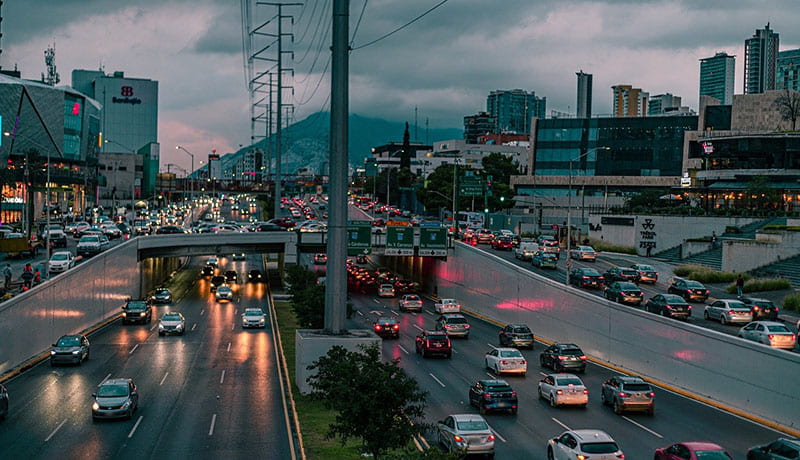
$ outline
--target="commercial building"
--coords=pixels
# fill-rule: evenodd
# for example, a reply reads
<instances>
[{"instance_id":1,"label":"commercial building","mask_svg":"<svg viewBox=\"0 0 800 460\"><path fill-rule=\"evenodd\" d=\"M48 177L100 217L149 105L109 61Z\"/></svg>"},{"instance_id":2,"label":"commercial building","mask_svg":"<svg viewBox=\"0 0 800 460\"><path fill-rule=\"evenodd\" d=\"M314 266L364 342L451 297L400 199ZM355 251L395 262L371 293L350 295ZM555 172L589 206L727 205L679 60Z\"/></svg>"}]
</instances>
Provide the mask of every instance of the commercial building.
<instances>
[{"instance_id":1,"label":"commercial building","mask_svg":"<svg viewBox=\"0 0 800 460\"><path fill-rule=\"evenodd\" d=\"M800 49L780 51L778 56L777 63L776 89L788 89L796 91L800 91Z\"/></svg>"},{"instance_id":2,"label":"commercial building","mask_svg":"<svg viewBox=\"0 0 800 460\"><path fill-rule=\"evenodd\" d=\"M667 93L650 97L650 100L648 106L648 116L676 116L691 115L695 113L687 106L681 106L681 97Z\"/></svg>"},{"instance_id":3,"label":"commercial building","mask_svg":"<svg viewBox=\"0 0 800 460\"><path fill-rule=\"evenodd\" d=\"M496 120L488 112L480 112L476 114L464 117L464 140L468 143L477 143L479 137L490 133L495 133Z\"/></svg>"},{"instance_id":4,"label":"commercial building","mask_svg":"<svg viewBox=\"0 0 800 460\"><path fill-rule=\"evenodd\" d=\"M734 92L735 70L735 56L722 52L718 52L712 57L704 58L700 60L700 88L699 92L700 96L709 96L718 99L722 104L731 105Z\"/></svg>"},{"instance_id":5,"label":"commercial building","mask_svg":"<svg viewBox=\"0 0 800 460\"><path fill-rule=\"evenodd\" d=\"M587 74L581 70L576 73L577 77L577 101L576 108L577 106L576 117L579 118L590 118L592 115L592 81L593 77L592 74Z\"/></svg>"},{"instance_id":6,"label":"commercial building","mask_svg":"<svg viewBox=\"0 0 800 460\"><path fill-rule=\"evenodd\" d=\"M538 98L534 92L530 92L520 89L512 90L497 90L490 92L487 98L487 113L496 120L493 132L498 133L502 132L524 134L530 133L530 121L532 117L544 118L546 110L546 97Z\"/></svg>"},{"instance_id":7,"label":"commercial building","mask_svg":"<svg viewBox=\"0 0 800 460\"><path fill-rule=\"evenodd\" d=\"M745 67L744 94L756 94L776 89L776 72L779 44L779 35L769 28L769 22L764 29L757 29L753 36L745 41Z\"/></svg>"},{"instance_id":8,"label":"commercial building","mask_svg":"<svg viewBox=\"0 0 800 460\"><path fill-rule=\"evenodd\" d=\"M616 117L642 117L647 114L648 108L649 93L639 88L634 88L630 85L616 85L612 87L613 95L613 115Z\"/></svg>"}]
</instances>

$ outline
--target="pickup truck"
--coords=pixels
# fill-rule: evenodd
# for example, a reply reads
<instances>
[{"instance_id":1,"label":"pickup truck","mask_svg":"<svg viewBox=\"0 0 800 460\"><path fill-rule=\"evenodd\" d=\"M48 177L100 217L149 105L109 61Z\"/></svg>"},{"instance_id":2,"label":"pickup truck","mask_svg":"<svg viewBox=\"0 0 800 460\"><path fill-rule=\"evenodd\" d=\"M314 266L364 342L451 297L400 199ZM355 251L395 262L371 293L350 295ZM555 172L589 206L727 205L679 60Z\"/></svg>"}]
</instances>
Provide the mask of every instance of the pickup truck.
<instances>
[{"instance_id":1,"label":"pickup truck","mask_svg":"<svg viewBox=\"0 0 800 460\"><path fill-rule=\"evenodd\" d=\"M441 299L441 301L434 304L435 311L439 314L452 313L460 313L461 308L460 304L457 300L453 299Z\"/></svg>"},{"instance_id":2,"label":"pickup truck","mask_svg":"<svg viewBox=\"0 0 800 460\"><path fill-rule=\"evenodd\" d=\"M0 252L6 253L8 258L20 257L24 256L33 257L37 254L39 249L43 248L41 241L35 238L29 240L19 233L7 233L4 238L0 239Z\"/></svg>"}]
</instances>

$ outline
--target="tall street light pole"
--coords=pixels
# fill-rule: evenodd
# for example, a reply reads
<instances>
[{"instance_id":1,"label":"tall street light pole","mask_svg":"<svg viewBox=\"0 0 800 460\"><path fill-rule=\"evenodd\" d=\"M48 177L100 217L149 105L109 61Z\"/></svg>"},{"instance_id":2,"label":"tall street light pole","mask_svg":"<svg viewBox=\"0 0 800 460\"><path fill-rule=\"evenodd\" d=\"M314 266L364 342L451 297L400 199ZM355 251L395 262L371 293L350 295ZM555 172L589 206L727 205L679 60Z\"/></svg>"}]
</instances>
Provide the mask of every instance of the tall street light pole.
<instances>
[{"instance_id":1,"label":"tall street light pole","mask_svg":"<svg viewBox=\"0 0 800 460\"><path fill-rule=\"evenodd\" d=\"M181 150L188 154L191 158L191 170L190 175L195 173L194 166L194 155L182 146L178 145L175 149ZM190 177L191 185L191 197L193 201L195 197L194 180L194 179Z\"/></svg>"},{"instance_id":2,"label":"tall street light pole","mask_svg":"<svg viewBox=\"0 0 800 460\"><path fill-rule=\"evenodd\" d=\"M567 252L566 257L569 262L571 247L571 238L572 234L571 227L571 202L573 162L578 160L592 153L602 150L610 150L610 147L604 146L593 148L569 160L568 194L567 219ZM565 284L569 284L569 269L565 269Z\"/></svg>"},{"instance_id":3,"label":"tall street light pole","mask_svg":"<svg viewBox=\"0 0 800 460\"><path fill-rule=\"evenodd\" d=\"M453 176L452 217L452 236L454 240L457 235L458 222L457 219L457 167L459 158L454 158L453 167Z\"/></svg>"}]
</instances>

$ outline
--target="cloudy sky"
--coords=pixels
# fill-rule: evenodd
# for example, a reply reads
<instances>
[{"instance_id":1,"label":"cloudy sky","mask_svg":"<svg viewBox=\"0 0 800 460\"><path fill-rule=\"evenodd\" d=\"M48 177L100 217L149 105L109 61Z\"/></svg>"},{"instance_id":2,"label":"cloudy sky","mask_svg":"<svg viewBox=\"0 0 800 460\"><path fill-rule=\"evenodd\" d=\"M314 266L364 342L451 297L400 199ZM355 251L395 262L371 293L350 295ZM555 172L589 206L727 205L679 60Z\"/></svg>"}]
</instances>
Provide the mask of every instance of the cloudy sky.
<instances>
[{"instance_id":1,"label":"cloudy sky","mask_svg":"<svg viewBox=\"0 0 800 460\"><path fill-rule=\"evenodd\" d=\"M352 44L350 97L351 113L413 123L415 105L422 125L427 117L432 127L462 127L462 116L484 109L486 93L494 89L522 88L548 98L547 109L575 112L575 72L581 69L594 75L594 113L610 113L612 84L632 84L654 94L669 92L683 97L684 105L697 106L699 59L723 50L737 56L736 93L742 92L743 41L768 22L780 34L781 50L800 47L800 9L796 0L606 0L602 1L478 0L449 0L417 22L386 39L360 49L364 45L421 14L441 0L351 0L351 35L366 1L366 9ZM44 69L43 50L55 41L61 84L69 84L72 68L122 70L129 76L156 79L160 86L159 140L162 146L162 164L175 163L188 167L189 157L173 148L180 143L199 156L215 148L222 152L232 151L250 140L249 106L242 52L242 18L240 0L5 0L3 7L2 68L18 65L24 78L37 78ZM295 120L328 108L329 72L324 72L329 59L331 0L292 0L305 4L283 10L295 17L293 27L287 19L285 31L294 31L294 63L287 54L285 65L295 69L294 77L286 76L285 83L294 87L294 94L288 90L283 101L295 103ZM255 22L274 13L265 6L252 7Z\"/></svg>"}]
</instances>

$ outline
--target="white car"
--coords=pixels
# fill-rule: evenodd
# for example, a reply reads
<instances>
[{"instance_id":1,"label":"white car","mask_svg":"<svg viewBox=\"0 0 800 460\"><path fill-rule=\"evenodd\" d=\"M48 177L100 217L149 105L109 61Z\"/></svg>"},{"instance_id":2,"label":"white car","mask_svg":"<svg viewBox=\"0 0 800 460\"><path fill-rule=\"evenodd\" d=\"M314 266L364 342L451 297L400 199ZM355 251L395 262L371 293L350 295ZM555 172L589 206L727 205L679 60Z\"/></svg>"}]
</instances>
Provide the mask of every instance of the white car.
<instances>
[{"instance_id":1,"label":"white car","mask_svg":"<svg viewBox=\"0 0 800 460\"><path fill-rule=\"evenodd\" d=\"M259 308L246 308L241 316L242 326L244 328L265 328L266 324L266 316L263 311Z\"/></svg>"},{"instance_id":2,"label":"white car","mask_svg":"<svg viewBox=\"0 0 800 460\"><path fill-rule=\"evenodd\" d=\"M573 374L567 374L560 373L556 374L549 374L539 381L538 388L538 392L539 398L548 400L551 406L555 407L563 405L578 405L583 407L587 406L589 398L589 392L579 377Z\"/></svg>"},{"instance_id":3,"label":"white car","mask_svg":"<svg viewBox=\"0 0 800 460\"><path fill-rule=\"evenodd\" d=\"M538 253L539 247L536 242L522 241L518 247L514 249L515 258L526 261L530 260L537 251Z\"/></svg>"},{"instance_id":4,"label":"white car","mask_svg":"<svg viewBox=\"0 0 800 460\"><path fill-rule=\"evenodd\" d=\"M547 458L554 460L572 460L582 458L596 460L618 460L625 457L623 453L617 444L608 434L601 430L586 429L566 431L558 437L549 440L547 448Z\"/></svg>"},{"instance_id":5,"label":"white car","mask_svg":"<svg viewBox=\"0 0 800 460\"><path fill-rule=\"evenodd\" d=\"M48 263L48 271L51 273L60 273L68 270L73 267L75 263L74 258L71 252L67 251L59 251L54 253Z\"/></svg>"},{"instance_id":6,"label":"white car","mask_svg":"<svg viewBox=\"0 0 800 460\"><path fill-rule=\"evenodd\" d=\"M215 293L215 297L217 301L226 300L230 301L233 300L233 294L232 290L229 286L225 285L221 285L216 289Z\"/></svg>"},{"instance_id":7,"label":"white car","mask_svg":"<svg viewBox=\"0 0 800 460\"><path fill-rule=\"evenodd\" d=\"M718 319L722 325L733 323L750 323L753 319L752 309L740 301L733 299L721 299L715 301L711 304L706 306L704 312L704 319L708 320L713 319Z\"/></svg>"},{"instance_id":8,"label":"white car","mask_svg":"<svg viewBox=\"0 0 800 460\"><path fill-rule=\"evenodd\" d=\"M398 303L400 311L410 311L408 310L422 311L423 302L419 296L415 294L405 294Z\"/></svg>"},{"instance_id":9,"label":"white car","mask_svg":"<svg viewBox=\"0 0 800 460\"><path fill-rule=\"evenodd\" d=\"M485 367L494 371L498 375L502 373L516 373L525 376L527 369L527 361L519 350L514 348L495 348L485 354Z\"/></svg>"},{"instance_id":10,"label":"white car","mask_svg":"<svg viewBox=\"0 0 800 460\"><path fill-rule=\"evenodd\" d=\"M594 262L596 261L596 251L592 247L588 246L578 246L575 248L571 249L569 255L571 259L584 260Z\"/></svg>"},{"instance_id":11,"label":"white car","mask_svg":"<svg viewBox=\"0 0 800 460\"><path fill-rule=\"evenodd\" d=\"M159 336L163 336L167 334L175 334L182 335L185 331L185 318L179 312L168 312L163 315L159 321L158 330Z\"/></svg>"},{"instance_id":12,"label":"white car","mask_svg":"<svg viewBox=\"0 0 800 460\"><path fill-rule=\"evenodd\" d=\"M460 313L461 307L460 303L454 299L441 299L441 301L434 304L435 311L439 314L452 313Z\"/></svg>"},{"instance_id":13,"label":"white car","mask_svg":"<svg viewBox=\"0 0 800 460\"><path fill-rule=\"evenodd\" d=\"M381 284L378 289L378 296L381 297L394 297L395 295L395 290L393 285L391 284Z\"/></svg>"},{"instance_id":14,"label":"white car","mask_svg":"<svg viewBox=\"0 0 800 460\"><path fill-rule=\"evenodd\" d=\"M778 322L768 321L754 321L741 328L738 333L739 337L761 343L776 348L786 349L790 350L794 348L796 339L796 335L783 324Z\"/></svg>"}]
</instances>

